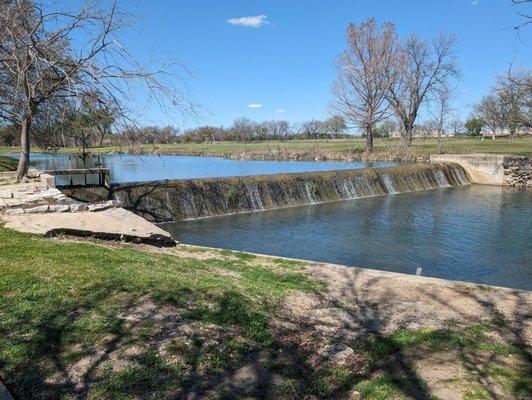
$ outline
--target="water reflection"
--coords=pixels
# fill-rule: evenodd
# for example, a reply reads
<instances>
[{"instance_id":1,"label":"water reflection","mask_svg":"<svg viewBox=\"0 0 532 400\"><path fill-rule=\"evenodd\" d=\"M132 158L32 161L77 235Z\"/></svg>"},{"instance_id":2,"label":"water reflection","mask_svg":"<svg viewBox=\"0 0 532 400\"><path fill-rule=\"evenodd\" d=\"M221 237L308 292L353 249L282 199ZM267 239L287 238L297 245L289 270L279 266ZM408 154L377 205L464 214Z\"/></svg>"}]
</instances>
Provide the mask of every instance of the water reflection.
<instances>
[{"instance_id":1,"label":"water reflection","mask_svg":"<svg viewBox=\"0 0 532 400\"><path fill-rule=\"evenodd\" d=\"M498 285L532 290L532 252L531 248L532 216L532 191L477 185L448 188L317 205L214 218L163 225L176 239L185 243L219 247L379 269L413 274L418 266L423 268L423 275Z\"/></svg>"}]
</instances>

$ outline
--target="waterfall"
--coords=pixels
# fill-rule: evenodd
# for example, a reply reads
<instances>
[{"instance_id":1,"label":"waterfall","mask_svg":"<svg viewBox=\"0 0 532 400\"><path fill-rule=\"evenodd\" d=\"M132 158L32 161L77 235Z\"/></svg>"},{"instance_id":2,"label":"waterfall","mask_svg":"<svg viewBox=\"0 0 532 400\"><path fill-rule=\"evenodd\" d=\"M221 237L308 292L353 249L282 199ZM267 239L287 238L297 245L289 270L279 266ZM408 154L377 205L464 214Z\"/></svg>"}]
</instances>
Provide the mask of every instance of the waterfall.
<instances>
[{"instance_id":1,"label":"waterfall","mask_svg":"<svg viewBox=\"0 0 532 400\"><path fill-rule=\"evenodd\" d=\"M449 187L451 186L448 181L443 172L444 171L436 171L435 173L435 177L439 185L439 187ZM461 184L463 184L462 181Z\"/></svg>"},{"instance_id":2,"label":"waterfall","mask_svg":"<svg viewBox=\"0 0 532 400\"><path fill-rule=\"evenodd\" d=\"M396 190L390 177L388 174L383 174L382 177L382 181L386 189L389 194L393 194L397 193L397 190Z\"/></svg>"},{"instance_id":3,"label":"waterfall","mask_svg":"<svg viewBox=\"0 0 532 400\"><path fill-rule=\"evenodd\" d=\"M308 199L311 204L315 204L319 202L318 201L316 197L314 192L315 190L315 185L314 187L312 183L306 183L305 186L306 192Z\"/></svg>"},{"instance_id":4,"label":"waterfall","mask_svg":"<svg viewBox=\"0 0 532 400\"><path fill-rule=\"evenodd\" d=\"M111 189L113 198L122 206L129 209L150 220L160 222L201 218L219 215L334 201L457 186L469 184L469 179L463 168L456 164L424 164L382 168L269 175L165 181L113 185Z\"/></svg>"},{"instance_id":5,"label":"waterfall","mask_svg":"<svg viewBox=\"0 0 532 400\"><path fill-rule=\"evenodd\" d=\"M253 210L254 211L264 210L264 206L263 206L257 186L252 186L249 191L249 195L251 202Z\"/></svg>"}]
</instances>

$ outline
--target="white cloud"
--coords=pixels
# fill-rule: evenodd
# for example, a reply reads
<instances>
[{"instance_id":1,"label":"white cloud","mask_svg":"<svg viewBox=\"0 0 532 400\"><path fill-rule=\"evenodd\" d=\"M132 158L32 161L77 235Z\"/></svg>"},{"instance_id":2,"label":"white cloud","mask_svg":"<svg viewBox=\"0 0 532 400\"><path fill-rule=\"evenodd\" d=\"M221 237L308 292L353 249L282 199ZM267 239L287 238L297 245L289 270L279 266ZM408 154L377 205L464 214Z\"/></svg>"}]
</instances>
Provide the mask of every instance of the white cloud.
<instances>
[{"instance_id":1,"label":"white cloud","mask_svg":"<svg viewBox=\"0 0 532 400\"><path fill-rule=\"evenodd\" d=\"M262 104L252 103L253 104L248 104L247 107L250 108L261 108L262 106Z\"/></svg>"},{"instance_id":2,"label":"white cloud","mask_svg":"<svg viewBox=\"0 0 532 400\"><path fill-rule=\"evenodd\" d=\"M243 26L257 28L261 27L261 26L269 24L269 22L266 15L260 15L256 16L249 16L236 18L232 18L228 19L228 23L232 25Z\"/></svg>"},{"instance_id":3,"label":"white cloud","mask_svg":"<svg viewBox=\"0 0 532 400\"><path fill-rule=\"evenodd\" d=\"M478 0L471 0L470 3L472 6L476 6L478 4Z\"/></svg>"},{"instance_id":4,"label":"white cloud","mask_svg":"<svg viewBox=\"0 0 532 400\"><path fill-rule=\"evenodd\" d=\"M277 108L276 113L281 114L281 113L285 113L285 109L278 109Z\"/></svg>"}]
</instances>

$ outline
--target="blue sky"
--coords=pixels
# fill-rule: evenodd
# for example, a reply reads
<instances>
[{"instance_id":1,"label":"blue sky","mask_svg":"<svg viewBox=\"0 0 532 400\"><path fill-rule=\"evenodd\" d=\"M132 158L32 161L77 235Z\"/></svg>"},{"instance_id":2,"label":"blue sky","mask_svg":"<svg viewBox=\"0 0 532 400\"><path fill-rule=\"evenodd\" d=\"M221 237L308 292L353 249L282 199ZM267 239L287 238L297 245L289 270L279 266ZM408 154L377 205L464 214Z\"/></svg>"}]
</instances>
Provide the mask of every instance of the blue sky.
<instances>
[{"instance_id":1,"label":"blue sky","mask_svg":"<svg viewBox=\"0 0 532 400\"><path fill-rule=\"evenodd\" d=\"M130 11L140 17L134 29L128 30L122 38L136 56L145 61L151 57L174 58L184 63L191 72L187 82L191 97L202 106L201 119L185 121L184 126L207 124L229 126L236 117L245 116L256 120L281 119L296 121L325 118L329 115L330 87L334 77L333 62L345 45L344 33L348 22L359 23L373 16L380 22L390 21L395 23L400 36L404 37L413 32L424 38L432 38L439 32L456 33L459 45L458 57L463 76L457 84L458 94L456 105L463 117L467 116L468 106L486 93L496 72L504 71L513 59L514 65L527 66L532 65L532 28L523 28L519 41L513 28L520 20L510 0L402 0L363 1L359 0L223 0L170 0L144 1L140 0L134 4L122 2ZM176 123L154 108L145 112L146 123ZM264 16L250 22L262 22L261 27L245 26L228 20L251 16ZM247 107L254 104L262 106L253 108Z\"/></svg>"}]
</instances>

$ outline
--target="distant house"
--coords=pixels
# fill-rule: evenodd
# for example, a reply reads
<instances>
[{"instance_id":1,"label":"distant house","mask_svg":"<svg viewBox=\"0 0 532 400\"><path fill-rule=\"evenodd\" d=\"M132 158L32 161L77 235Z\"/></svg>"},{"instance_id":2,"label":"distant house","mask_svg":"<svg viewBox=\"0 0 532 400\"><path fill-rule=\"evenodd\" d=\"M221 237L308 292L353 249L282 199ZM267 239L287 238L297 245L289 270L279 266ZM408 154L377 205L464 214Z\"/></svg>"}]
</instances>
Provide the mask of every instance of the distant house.
<instances>
[{"instance_id":1,"label":"distant house","mask_svg":"<svg viewBox=\"0 0 532 400\"><path fill-rule=\"evenodd\" d=\"M510 135L510 131L507 129L498 129L494 131L491 129L486 127L482 127L481 133L482 139L487 138L491 138L491 139L507 137ZM532 128L524 128L516 131L514 136L520 137L528 135L532 135Z\"/></svg>"},{"instance_id":2,"label":"distant house","mask_svg":"<svg viewBox=\"0 0 532 400\"><path fill-rule=\"evenodd\" d=\"M423 138L438 137L438 130L434 129L414 128L413 135L414 138ZM394 131L390 133L390 137L394 138L398 138L403 137L403 132L401 131ZM451 137L455 136L455 134L451 132L444 132L441 137Z\"/></svg>"}]
</instances>

